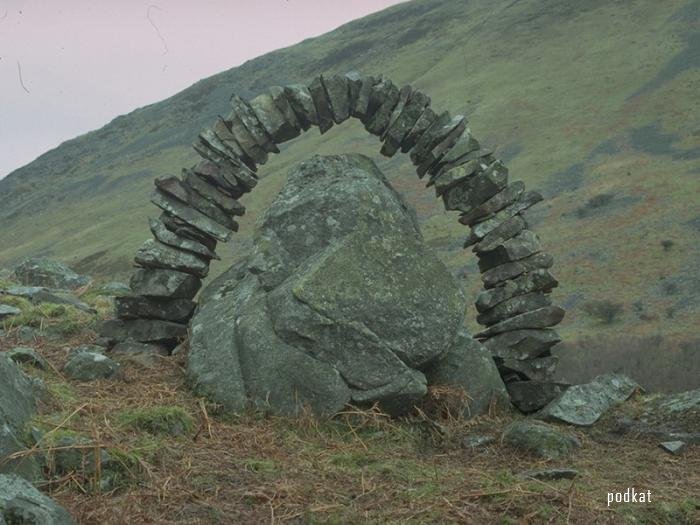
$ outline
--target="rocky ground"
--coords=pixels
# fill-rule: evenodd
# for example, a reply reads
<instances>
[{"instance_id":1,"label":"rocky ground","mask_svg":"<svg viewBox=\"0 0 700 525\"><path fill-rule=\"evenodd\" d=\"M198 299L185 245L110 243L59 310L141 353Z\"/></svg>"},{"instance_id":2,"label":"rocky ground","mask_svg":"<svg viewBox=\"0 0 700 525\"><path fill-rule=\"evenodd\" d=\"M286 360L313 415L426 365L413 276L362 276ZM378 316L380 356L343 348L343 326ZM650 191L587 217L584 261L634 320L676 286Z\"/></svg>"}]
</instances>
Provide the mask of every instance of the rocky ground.
<instances>
[{"instance_id":1,"label":"rocky ground","mask_svg":"<svg viewBox=\"0 0 700 525\"><path fill-rule=\"evenodd\" d=\"M217 406L192 395L185 383L186 349L174 357L142 359L137 356L98 358L100 348L84 347L95 342L94 322L110 313L111 296L120 286L102 287L92 284L70 292L88 310L2 295L2 302L21 311L4 319L0 353L11 355L27 373L45 384L38 408L21 437L26 449L10 456L15 465L32 457L42 470L38 487L68 511L78 523L295 523L358 522L380 523L696 523L700 515L700 449L690 443L676 455L659 447L662 436L645 433L646 426L664 423L643 416L650 406L664 408L653 412L657 419L673 411L666 398L637 394L588 428L536 422L510 412L496 411L469 421L460 416L465 400L458 392L433 387L424 403L406 417L394 420L376 410L348 409L331 419L273 417L253 410L236 417L220 416ZM607 503L609 492L625 492L628 488L651 493L650 503ZM102 366L113 358L120 366ZM72 369L91 372L82 377ZM0 471L7 473L7 456Z\"/></svg>"}]
</instances>

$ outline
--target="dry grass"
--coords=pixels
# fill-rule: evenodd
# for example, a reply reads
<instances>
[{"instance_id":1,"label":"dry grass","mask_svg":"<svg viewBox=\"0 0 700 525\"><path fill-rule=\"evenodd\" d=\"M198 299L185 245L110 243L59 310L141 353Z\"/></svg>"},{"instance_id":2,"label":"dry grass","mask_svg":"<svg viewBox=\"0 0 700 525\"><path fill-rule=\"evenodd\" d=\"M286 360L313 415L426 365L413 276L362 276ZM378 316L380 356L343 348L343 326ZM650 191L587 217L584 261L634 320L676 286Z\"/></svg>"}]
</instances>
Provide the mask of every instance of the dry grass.
<instances>
[{"instance_id":1,"label":"dry grass","mask_svg":"<svg viewBox=\"0 0 700 525\"><path fill-rule=\"evenodd\" d=\"M679 458L665 454L651 441L573 430L584 444L581 450L570 458L553 463L522 456L499 443L500 431L513 417L496 411L486 417L464 422L457 409L467 400L459 392L433 391L425 405L409 418L397 421L375 409L365 410L350 408L332 420L317 420L309 415L293 420L255 413L226 418L217 415L217 407L191 395L184 384L183 358L165 359L158 368L140 368L126 364L120 380L68 384L59 373L71 346L90 341L88 335L62 343L38 341L34 346L53 366L44 377L54 395L35 422L47 431L76 433L90 438L90 449L107 449L117 463L123 480L111 491L99 492L100 469L88 477L77 472L53 477L43 488L68 509L81 524L164 523L619 523L633 515L643 523L692 523L693 498L700 494L700 450L692 449ZM179 407L192 418L195 427L179 435L155 434L136 425L120 424L124 410L156 409L160 407ZM652 505L607 508L606 492L624 490L628 487L652 491ZM544 467L575 467L581 474L573 481L543 482L519 478L519 472ZM460 445L466 434L486 434L497 438L493 445L472 453ZM12 332L0 342L0 351L14 345Z\"/></svg>"}]
</instances>

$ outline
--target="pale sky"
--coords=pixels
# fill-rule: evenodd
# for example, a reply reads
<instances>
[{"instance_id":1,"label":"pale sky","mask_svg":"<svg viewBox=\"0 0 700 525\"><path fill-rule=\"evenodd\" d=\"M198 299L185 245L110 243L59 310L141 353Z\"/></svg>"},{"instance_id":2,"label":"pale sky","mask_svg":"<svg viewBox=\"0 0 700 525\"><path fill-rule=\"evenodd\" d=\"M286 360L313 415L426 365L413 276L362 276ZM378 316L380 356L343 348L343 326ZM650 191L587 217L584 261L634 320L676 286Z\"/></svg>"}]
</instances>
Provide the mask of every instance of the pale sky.
<instances>
[{"instance_id":1,"label":"pale sky","mask_svg":"<svg viewBox=\"0 0 700 525\"><path fill-rule=\"evenodd\" d=\"M238 65L261 54L325 33L345 23L402 1L398 0L44 0L0 0L0 178L66 140L102 126L118 115L171 96L201 79Z\"/></svg>"}]
</instances>

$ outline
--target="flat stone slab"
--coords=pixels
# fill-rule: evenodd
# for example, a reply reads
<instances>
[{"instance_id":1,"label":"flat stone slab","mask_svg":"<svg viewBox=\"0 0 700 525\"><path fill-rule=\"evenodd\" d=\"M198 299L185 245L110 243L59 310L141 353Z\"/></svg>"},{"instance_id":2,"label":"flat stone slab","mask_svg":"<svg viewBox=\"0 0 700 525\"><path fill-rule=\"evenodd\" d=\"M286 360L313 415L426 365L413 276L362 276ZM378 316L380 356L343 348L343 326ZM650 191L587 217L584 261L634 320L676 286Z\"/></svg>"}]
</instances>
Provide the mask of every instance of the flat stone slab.
<instances>
[{"instance_id":1,"label":"flat stone slab","mask_svg":"<svg viewBox=\"0 0 700 525\"><path fill-rule=\"evenodd\" d=\"M517 330L530 329L542 329L554 326L560 322L564 318L565 312L560 306L548 306L523 313L507 319L491 326L475 335L478 338L486 338L500 333Z\"/></svg>"},{"instance_id":2,"label":"flat stone slab","mask_svg":"<svg viewBox=\"0 0 700 525\"><path fill-rule=\"evenodd\" d=\"M673 455L678 455L682 453L686 449L687 445L685 442L677 440L673 441L668 441L660 443L658 446L667 452Z\"/></svg>"},{"instance_id":3,"label":"flat stone slab","mask_svg":"<svg viewBox=\"0 0 700 525\"><path fill-rule=\"evenodd\" d=\"M531 381L521 381L509 382L506 386L510 395L512 403L521 411L525 413L529 413L534 412L542 408L551 402L564 392L569 386L568 384L545 381Z\"/></svg>"},{"instance_id":4,"label":"flat stone slab","mask_svg":"<svg viewBox=\"0 0 700 525\"><path fill-rule=\"evenodd\" d=\"M526 360L548 356L551 348L562 340L556 331L549 329L537 330L539 329L526 329L506 332L491 337L482 342L485 347L490 350L493 356L506 359Z\"/></svg>"},{"instance_id":5,"label":"flat stone slab","mask_svg":"<svg viewBox=\"0 0 700 525\"><path fill-rule=\"evenodd\" d=\"M615 404L625 401L636 391L641 390L641 386L625 375L619 374L606 374L597 377L589 383L571 386L559 397L550 403L536 414L536 418L567 423L579 426L589 426L593 424L608 410Z\"/></svg>"},{"instance_id":6,"label":"flat stone slab","mask_svg":"<svg viewBox=\"0 0 700 525\"><path fill-rule=\"evenodd\" d=\"M133 292L145 296L171 298L192 299L197 293L201 287L201 281L197 276L190 274L173 270L161 269L141 269L137 268L133 273L131 278L130 285Z\"/></svg>"},{"instance_id":7,"label":"flat stone slab","mask_svg":"<svg viewBox=\"0 0 700 525\"><path fill-rule=\"evenodd\" d=\"M108 357L101 353L82 351L73 352L63 369L64 374L73 379L81 381L91 381L99 379L107 379L112 378L117 375L120 369L120 365Z\"/></svg>"}]
</instances>

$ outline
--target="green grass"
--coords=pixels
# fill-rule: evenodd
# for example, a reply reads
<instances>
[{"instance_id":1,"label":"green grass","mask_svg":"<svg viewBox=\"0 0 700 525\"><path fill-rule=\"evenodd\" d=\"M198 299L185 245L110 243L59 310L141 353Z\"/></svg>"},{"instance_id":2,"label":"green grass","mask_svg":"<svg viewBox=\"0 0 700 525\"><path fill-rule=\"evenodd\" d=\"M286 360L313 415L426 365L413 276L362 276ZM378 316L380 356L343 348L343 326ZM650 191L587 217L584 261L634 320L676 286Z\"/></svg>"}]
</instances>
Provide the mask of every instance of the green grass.
<instances>
[{"instance_id":1,"label":"green grass","mask_svg":"<svg viewBox=\"0 0 700 525\"><path fill-rule=\"evenodd\" d=\"M233 91L250 97L271 85L307 81L320 72L357 69L371 73L384 72L399 84L410 83L427 91L437 108L468 114L471 129L482 142L506 154L512 180L522 178L530 188L542 191L549 198L531 214L534 227L556 259L555 273L562 284L553 295L569 311L560 329L566 339L622 330L641 336L657 333L670 337L685 337L698 324L698 237L696 196L700 190L698 143L700 70L693 63L693 21L673 13L692 12L697 0L606 2L556 2L545 7L538 0L457 2L446 0L416 0L344 26L328 34L264 56L204 80L169 99L120 117L105 127L64 144L0 182L0 266L10 267L25 256L42 254L62 259L78 270L113 279L127 276L136 247L149 235L145 218L159 213L148 201L154 176L177 173L196 159L189 146L199 129L210 124L217 113L227 113L227 98ZM261 170L262 181L243 201L248 210L238 235L220 250L224 260L213 265L213 277L246 252L256 220L274 198L290 168L311 155L353 151L369 154L417 209L427 241L457 275L467 275L463 283L471 295L481 286L472 254L460 250L466 232L414 175L406 158L380 159L378 142L353 121L320 136L315 130L289 144ZM584 301L618 301L625 309L619 324L600 326L582 311ZM576 211L590 199L605 193L631 198L630 205L598 209L579 218ZM656 285L663 278L677 280L680 285L676 295L662 294ZM643 320L631 306L641 300L653 318ZM659 242L672 239L674 246L665 252ZM476 329L472 311L467 325Z\"/></svg>"},{"instance_id":2,"label":"green grass","mask_svg":"<svg viewBox=\"0 0 700 525\"><path fill-rule=\"evenodd\" d=\"M193 418L183 408L176 406L156 406L156 407L125 409L119 412L116 416L116 420L122 426L156 435L161 434L175 434L182 433L186 434L191 432L194 426Z\"/></svg>"}]
</instances>

